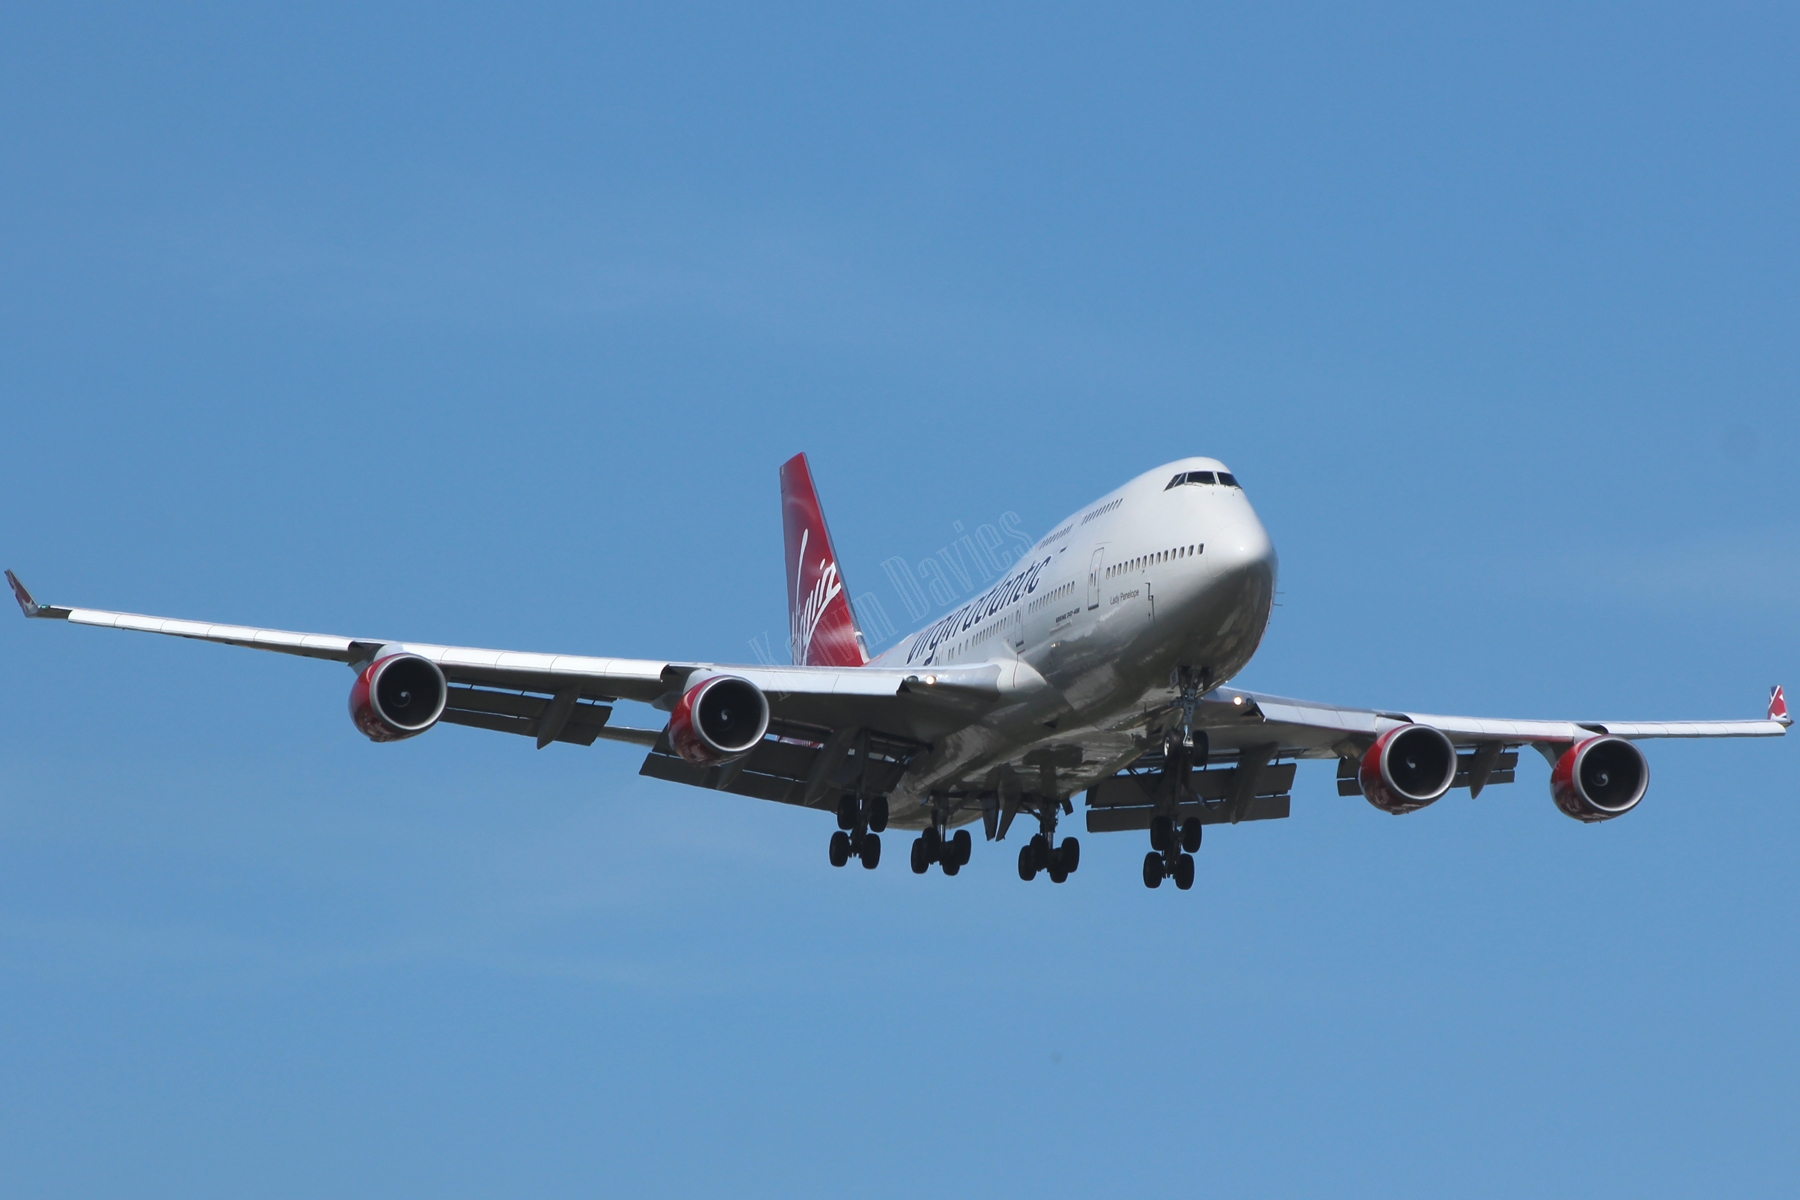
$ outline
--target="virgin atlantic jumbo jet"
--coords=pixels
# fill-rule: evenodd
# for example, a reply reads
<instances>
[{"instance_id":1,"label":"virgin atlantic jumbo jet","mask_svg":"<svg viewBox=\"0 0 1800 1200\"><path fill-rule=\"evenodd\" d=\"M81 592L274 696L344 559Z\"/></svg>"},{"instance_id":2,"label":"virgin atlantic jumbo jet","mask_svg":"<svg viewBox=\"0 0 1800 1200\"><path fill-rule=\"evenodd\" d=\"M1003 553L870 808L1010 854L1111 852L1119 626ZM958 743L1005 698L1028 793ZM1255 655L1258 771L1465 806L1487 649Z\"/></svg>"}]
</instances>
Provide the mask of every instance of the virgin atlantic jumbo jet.
<instances>
[{"instance_id":1,"label":"virgin atlantic jumbo jet","mask_svg":"<svg viewBox=\"0 0 1800 1200\"><path fill-rule=\"evenodd\" d=\"M1214 458L1187 458L1149 471L1070 516L1020 558L994 588L871 660L850 604L804 454L780 468L793 666L745 666L522 653L212 624L40 604L7 572L25 616L179 636L341 662L357 673L348 704L356 728L378 743L416 736L443 722L587 746L600 737L648 747L641 775L836 813L829 861L877 867L885 828L912 829L911 870L955 875L972 857L968 824L980 818L987 840L1003 840L1020 812L1035 818L1036 830L1017 854L1020 878L1063 881L1079 867L1079 842L1056 831L1083 791L1089 833L1148 830L1144 885L1190 888L1205 825L1288 817L1296 759L1338 759L1338 790L1394 815L1415 811L1464 786L1472 793L1513 780L1520 747L1531 746L1551 763L1550 790L1558 809L1584 823L1612 820L1637 806L1649 781L1638 738L1781 736L1791 722L1778 686L1763 720L1671 722L1501 720L1354 709L1266 696L1223 686L1248 664L1266 628L1276 580L1276 552L1234 475ZM640 701L670 714L663 729L623 728L609 723L617 699Z\"/></svg>"}]
</instances>

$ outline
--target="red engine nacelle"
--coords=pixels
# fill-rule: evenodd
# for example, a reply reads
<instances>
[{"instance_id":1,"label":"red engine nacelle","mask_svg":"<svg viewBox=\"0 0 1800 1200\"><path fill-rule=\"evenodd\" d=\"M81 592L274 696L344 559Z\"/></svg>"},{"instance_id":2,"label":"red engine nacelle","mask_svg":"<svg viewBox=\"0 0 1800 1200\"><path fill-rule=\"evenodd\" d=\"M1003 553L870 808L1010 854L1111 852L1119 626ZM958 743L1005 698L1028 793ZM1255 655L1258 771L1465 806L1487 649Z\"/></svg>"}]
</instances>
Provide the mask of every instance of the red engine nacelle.
<instances>
[{"instance_id":1,"label":"red engine nacelle","mask_svg":"<svg viewBox=\"0 0 1800 1200\"><path fill-rule=\"evenodd\" d=\"M432 727L443 714L448 699L446 679L437 664L417 654L397 653L375 660L360 673L349 697L350 714L358 729L374 742L389 742L414 736Z\"/></svg>"},{"instance_id":2,"label":"red engine nacelle","mask_svg":"<svg viewBox=\"0 0 1800 1200\"><path fill-rule=\"evenodd\" d=\"M711 677L689 688L674 707L669 724L671 746L684 760L701 765L712 765L736 759L754 749L767 732L771 712L761 689L743 678L722 675Z\"/></svg>"},{"instance_id":3,"label":"red engine nacelle","mask_svg":"<svg viewBox=\"0 0 1800 1200\"><path fill-rule=\"evenodd\" d=\"M1589 823L1608 820L1628 812L1640 802L1647 789L1648 769L1645 758L1635 745L1621 737L1599 736L1577 743L1561 755L1553 768L1550 783L1552 796L1558 808L1570 817Z\"/></svg>"},{"instance_id":4,"label":"red engine nacelle","mask_svg":"<svg viewBox=\"0 0 1800 1200\"><path fill-rule=\"evenodd\" d=\"M1374 807L1394 815L1416 811L1442 797L1452 784L1457 771L1457 754L1446 734L1426 725L1406 724L1383 733L1365 753L1359 766L1358 781L1364 795Z\"/></svg>"}]
</instances>

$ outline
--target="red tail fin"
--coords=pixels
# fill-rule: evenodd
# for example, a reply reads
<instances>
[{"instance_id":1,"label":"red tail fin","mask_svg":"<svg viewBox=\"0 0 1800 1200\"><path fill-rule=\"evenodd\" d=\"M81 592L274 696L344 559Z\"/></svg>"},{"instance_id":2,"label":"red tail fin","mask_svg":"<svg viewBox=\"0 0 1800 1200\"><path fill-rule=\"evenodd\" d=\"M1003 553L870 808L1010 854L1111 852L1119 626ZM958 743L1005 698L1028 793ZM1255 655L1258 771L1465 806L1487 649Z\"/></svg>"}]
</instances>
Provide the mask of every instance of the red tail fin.
<instances>
[{"instance_id":1,"label":"red tail fin","mask_svg":"<svg viewBox=\"0 0 1800 1200\"><path fill-rule=\"evenodd\" d=\"M1779 685L1772 687L1767 715L1767 719L1779 721L1785 724L1792 724L1784 697L1783 688Z\"/></svg>"},{"instance_id":2,"label":"red tail fin","mask_svg":"<svg viewBox=\"0 0 1800 1200\"><path fill-rule=\"evenodd\" d=\"M804 453L785 462L780 470L790 616L790 646L793 663L800 665L858 667L869 660L853 614Z\"/></svg>"}]
</instances>

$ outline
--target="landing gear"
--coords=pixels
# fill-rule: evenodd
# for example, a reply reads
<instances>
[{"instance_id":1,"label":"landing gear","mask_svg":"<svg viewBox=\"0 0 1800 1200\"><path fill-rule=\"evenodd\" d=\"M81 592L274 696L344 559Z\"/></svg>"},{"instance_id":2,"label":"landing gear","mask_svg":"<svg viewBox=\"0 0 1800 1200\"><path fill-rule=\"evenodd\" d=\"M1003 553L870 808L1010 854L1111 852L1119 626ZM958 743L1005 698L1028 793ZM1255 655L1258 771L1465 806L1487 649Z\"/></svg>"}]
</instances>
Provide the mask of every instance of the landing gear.
<instances>
[{"instance_id":1,"label":"landing gear","mask_svg":"<svg viewBox=\"0 0 1800 1200\"><path fill-rule=\"evenodd\" d=\"M911 852L910 864L914 874L924 874L932 863L938 863L946 876L955 876L972 858L972 837L967 829L960 829L948 838L935 822L914 841Z\"/></svg>"},{"instance_id":2,"label":"landing gear","mask_svg":"<svg viewBox=\"0 0 1800 1200\"><path fill-rule=\"evenodd\" d=\"M1189 890L1193 886L1195 875L1195 861L1191 854L1183 853L1176 860L1171 874L1178 889L1183 890Z\"/></svg>"},{"instance_id":3,"label":"landing gear","mask_svg":"<svg viewBox=\"0 0 1800 1200\"><path fill-rule=\"evenodd\" d=\"M856 835L840 830L832 834L829 845L829 860L832 866L841 868L853 857L859 858L865 869L873 870L879 865L881 851L881 841L878 835L869 832Z\"/></svg>"},{"instance_id":4,"label":"landing gear","mask_svg":"<svg viewBox=\"0 0 1800 1200\"><path fill-rule=\"evenodd\" d=\"M1173 681L1180 687L1180 726L1169 731L1164 739L1162 780L1156 794L1163 813L1153 817L1148 828L1151 850L1144 859L1143 878L1146 888L1157 889L1165 878L1173 879L1179 890L1190 890L1195 880L1195 860L1191 855L1201 847L1204 825L1196 815L1176 822L1182 804L1193 797L1191 773L1195 765L1204 767L1210 755L1206 731L1192 728L1205 677L1184 666Z\"/></svg>"},{"instance_id":5,"label":"landing gear","mask_svg":"<svg viewBox=\"0 0 1800 1200\"><path fill-rule=\"evenodd\" d=\"M1065 838L1060 845L1052 846L1049 838L1039 833L1020 849L1018 869L1021 880L1030 881L1041 871L1047 873L1053 883L1063 883L1079 866L1080 842L1074 837Z\"/></svg>"},{"instance_id":6,"label":"landing gear","mask_svg":"<svg viewBox=\"0 0 1800 1200\"><path fill-rule=\"evenodd\" d=\"M1078 869L1081 845L1075 837L1064 838L1059 845L1054 841L1058 815L1063 804L1054 797L1044 797L1037 806L1040 829L1020 850L1018 865L1019 877L1025 881L1032 881L1039 872L1047 873L1053 883L1061 884Z\"/></svg>"},{"instance_id":7,"label":"landing gear","mask_svg":"<svg viewBox=\"0 0 1800 1200\"><path fill-rule=\"evenodd\" d=\"M881 844L878 834L887 826L887 802L885 797L875 797L865 801L853 794L846 794L839 802L836 813L839 829L830 838L829 859L833 867L844 867L852 856L859 858L865 869L874 870L880 862Z\"/></svg>"},{"instance_id":8,"label":"landing gear","mask_svg":"<svg viewBox=\"0 0 1800 1200\"><path fill-rule=\"evenodd\" d=\"M1184 852L1162 853L1153 850L1146 854L1143 865L1143 878L1145 886L1152 889L1158 888L1164 878L1172 878L1179 890L1190 890L1195 880L1195 861L1192 855Z\"/></svg>"}]
</instances>

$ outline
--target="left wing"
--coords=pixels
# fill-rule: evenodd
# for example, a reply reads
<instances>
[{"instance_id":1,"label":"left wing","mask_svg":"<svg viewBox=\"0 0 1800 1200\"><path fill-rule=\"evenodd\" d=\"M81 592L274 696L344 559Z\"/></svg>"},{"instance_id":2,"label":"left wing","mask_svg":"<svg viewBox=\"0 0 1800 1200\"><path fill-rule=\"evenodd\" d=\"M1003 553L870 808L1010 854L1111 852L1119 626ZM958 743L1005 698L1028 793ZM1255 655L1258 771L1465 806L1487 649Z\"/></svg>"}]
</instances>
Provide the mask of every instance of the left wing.
<instances>
[{"instance_id":1,"label":"left wing","mask_svg":"<svg viewBox=\"0 0 1800 1200\"><path fill-rule=\"evenodd\" d=\"M533 653L260 628L37 603L11 570L5 574L26 617L167 635L345 663L358 670L380 657L403 652L437 663L451 689L443 721L539 737L540 746L554 740L589 744L600 737L654 745L662 731L609 727L610 702L624 698L668 710L689 684L708 675L729 674L749 680L767 694L772 720L828 734L849 727L879 730L898 738L922 742L967 724L1010 691L1042 681L1023 679L1011 664L940 668L928 672L876 667L741 666L710 663Z\"/></svg>"}]
</instances>

